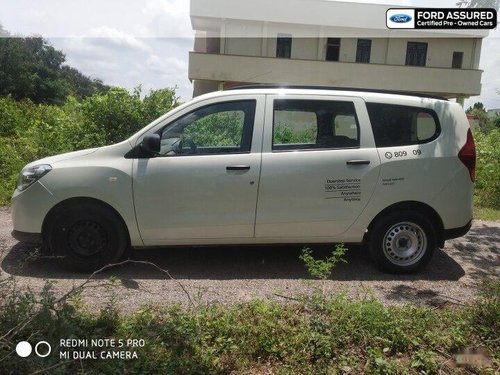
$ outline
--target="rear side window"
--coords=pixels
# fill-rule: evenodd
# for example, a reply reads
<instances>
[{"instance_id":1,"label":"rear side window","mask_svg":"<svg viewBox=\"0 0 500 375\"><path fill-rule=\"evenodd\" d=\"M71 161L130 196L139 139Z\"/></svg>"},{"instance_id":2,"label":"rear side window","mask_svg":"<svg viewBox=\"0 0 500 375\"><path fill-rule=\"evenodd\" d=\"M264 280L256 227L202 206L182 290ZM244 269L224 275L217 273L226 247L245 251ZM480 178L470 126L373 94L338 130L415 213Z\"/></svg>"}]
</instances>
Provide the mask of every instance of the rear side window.
<instances>
[{"instance_id":1,"label":"rear side window","mask_svg":"<svg viewBox=\"0 0 500 375\"><path fill-rule=\"evenodd\" d=\"M312 100L280 99L274 101L273 126L273 151L320 149L327 149L359 147L359 126L353 102L342 101Z\"/></svg>"},{"instance_id":2,"label":"rear side window","mask_svg":"<svg viewBox=\"0 0 500 375\"><path fill-rule=\"evenodd\" d=\"M440 125L436 113L432 110L424 108L376 103L367 103L367 107L374 135L375 141L377 147L385 147L411 145L426 143L431 141L437 138L440 132Z\"/></svg>"}]
</instances>

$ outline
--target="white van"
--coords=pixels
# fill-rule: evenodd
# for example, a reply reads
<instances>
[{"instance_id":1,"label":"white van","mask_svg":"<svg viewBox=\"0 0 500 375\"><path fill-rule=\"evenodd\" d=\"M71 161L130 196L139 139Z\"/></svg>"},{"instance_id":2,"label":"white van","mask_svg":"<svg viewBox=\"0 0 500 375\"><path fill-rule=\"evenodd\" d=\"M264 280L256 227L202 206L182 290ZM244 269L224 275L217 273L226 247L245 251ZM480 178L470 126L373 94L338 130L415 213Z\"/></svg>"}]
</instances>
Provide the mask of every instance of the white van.
<instances>
[{"instance_id":1,"label":"white van","mask_svg":"<svg viewBox=\"0 0 500 375\"><path fill-rule=\"evenodd\" d=\"M30 163L22 171L12 202L14 237L20 241L44 243L53 254L65 256L68 263L80 270L92 270L120 259L128 248L179 245L259 244L288 243L365 243L373 260L385 271L402 273L417 270L429 261L435 248L443 245L445 240L464 235L471 227L473 186L475 169L475 146L465 113L458 104L435 98L361 91L294 88L252 88L218 92L201 96L169 112L123 142L110 146L58 155Z\"/></svg>"}]
</instances>

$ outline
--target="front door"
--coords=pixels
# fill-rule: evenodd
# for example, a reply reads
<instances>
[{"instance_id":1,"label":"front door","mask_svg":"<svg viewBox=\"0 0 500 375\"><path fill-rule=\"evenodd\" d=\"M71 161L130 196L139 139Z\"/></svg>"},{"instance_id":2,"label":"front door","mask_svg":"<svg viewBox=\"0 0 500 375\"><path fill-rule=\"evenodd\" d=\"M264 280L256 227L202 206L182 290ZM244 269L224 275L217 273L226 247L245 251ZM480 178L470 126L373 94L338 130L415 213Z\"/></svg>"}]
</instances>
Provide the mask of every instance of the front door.
<instances>
[{"instance_id":1,"label":"front door","mask_svg":"<svg viewBox=\"0 0 500 375\"><path fill-rule=\"evenodd\" d=\"M261 161L261 139L264 99L236 99L230 101L201 104L156 131L161 137L161 152L157 157L137 159L134 164L134 174L133 187L137 221L144 245L159 245L173 243L194 242L190 240L245 238L254 236L255 213Z\"/></svg>"}]
</instances>

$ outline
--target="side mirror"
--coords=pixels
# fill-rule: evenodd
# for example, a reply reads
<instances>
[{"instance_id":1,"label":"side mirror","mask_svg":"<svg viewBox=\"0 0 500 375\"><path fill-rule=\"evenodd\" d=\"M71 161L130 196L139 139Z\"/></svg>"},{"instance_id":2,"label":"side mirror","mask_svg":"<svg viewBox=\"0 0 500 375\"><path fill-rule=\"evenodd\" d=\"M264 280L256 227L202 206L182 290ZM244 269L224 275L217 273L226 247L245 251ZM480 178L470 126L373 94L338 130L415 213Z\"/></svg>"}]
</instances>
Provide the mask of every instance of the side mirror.
<instances>
[{"instance_id":1,"label":"side mirror","mask_svg":"<svg viewBox=\"0 0 500 375\"><path fill-rule=\"evenodd\" d=\"M159 154L160 150L160 135L158 134L149 134L145 135L141 143L141 148L146 151L155 154Z\"/></svg>"}]
</instances>

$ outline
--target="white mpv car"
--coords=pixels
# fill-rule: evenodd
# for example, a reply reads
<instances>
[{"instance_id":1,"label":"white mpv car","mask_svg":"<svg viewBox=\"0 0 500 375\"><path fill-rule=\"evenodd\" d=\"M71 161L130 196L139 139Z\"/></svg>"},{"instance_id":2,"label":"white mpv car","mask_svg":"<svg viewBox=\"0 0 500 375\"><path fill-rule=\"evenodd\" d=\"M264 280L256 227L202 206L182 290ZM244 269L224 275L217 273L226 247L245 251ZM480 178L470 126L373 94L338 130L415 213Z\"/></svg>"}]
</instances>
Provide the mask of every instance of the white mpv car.
<instances>
[{"instance_id":1,"label":"white mpv car","mask_svg":"<svg viewBox=\"0 0 500 375\"><path fill-rule=\"evenodd\" d=\"M68 263L80 270L91 270L119 260L129 248L175 245L306 243L366 243L369 254L379 267L388 272L411 272L427 264L437 246L442 247L446 239L462 236L469 230L472 218L472 201L475 166L475 146L465 113L458 104L439 99L406 95L344 90L274 88L254 88L218 92L201 96L167 113L125 141L114 145L63 154L32 162L23 169L12 202L14 238L27 242L43 242L54 255L64 255Z\"/></svg>"}]
</instances>

